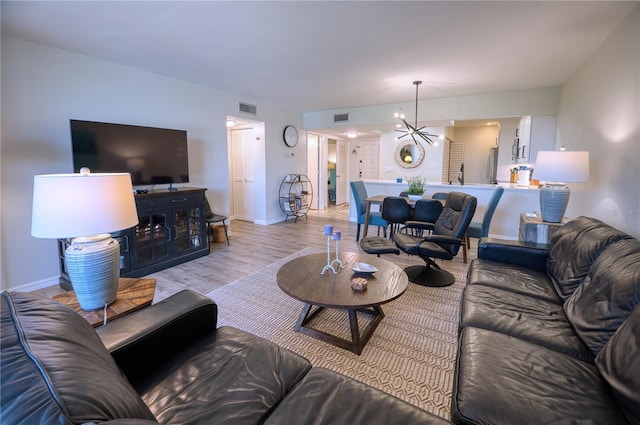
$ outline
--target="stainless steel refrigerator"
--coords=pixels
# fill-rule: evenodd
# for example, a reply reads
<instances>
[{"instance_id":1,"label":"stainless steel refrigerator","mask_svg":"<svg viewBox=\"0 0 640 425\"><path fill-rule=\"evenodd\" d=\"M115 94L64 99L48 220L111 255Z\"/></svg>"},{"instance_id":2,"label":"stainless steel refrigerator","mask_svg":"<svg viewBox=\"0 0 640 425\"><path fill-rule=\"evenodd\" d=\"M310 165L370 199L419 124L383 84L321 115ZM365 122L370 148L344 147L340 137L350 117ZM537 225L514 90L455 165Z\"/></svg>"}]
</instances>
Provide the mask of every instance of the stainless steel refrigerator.
<instances>
[{"instance_id":1,"label":"stainless steel refrigerator","mask_svg":"<svg viewBox=\"0 0 640 425\"><path fill-rule=\"evenodd\" d=\"M488 179L490 184L494 184L497 183L497 177L498 155L498 148L496 147L491 149L488 157L487 172Z\"/></svg>"}]
</instances>

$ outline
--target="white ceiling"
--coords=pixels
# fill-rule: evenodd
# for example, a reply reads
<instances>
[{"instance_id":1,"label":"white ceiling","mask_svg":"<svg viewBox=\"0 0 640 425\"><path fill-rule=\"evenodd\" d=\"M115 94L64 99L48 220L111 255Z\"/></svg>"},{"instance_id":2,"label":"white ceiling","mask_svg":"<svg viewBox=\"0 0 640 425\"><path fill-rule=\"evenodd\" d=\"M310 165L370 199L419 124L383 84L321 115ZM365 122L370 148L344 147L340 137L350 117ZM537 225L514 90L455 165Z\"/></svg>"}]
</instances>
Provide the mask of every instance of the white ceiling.
<instances>
[{"instance_id":1,"label":"white ceiling","mask_svg":"<svg viewBox=\"0 0 640 425\"><path fill-rule=\"evenodd\" d=\"M570 2L400 1L287 1L283 2L161 1L68 1L1 1L2 33L142 69L221 90L253 103L267 104L301 112L412 101L415 95L414 80L423 80L419 98L427 99L526 89L560 86L578 70L619 23L638 5L637 1Z\"/></svg>"}]
</instances>

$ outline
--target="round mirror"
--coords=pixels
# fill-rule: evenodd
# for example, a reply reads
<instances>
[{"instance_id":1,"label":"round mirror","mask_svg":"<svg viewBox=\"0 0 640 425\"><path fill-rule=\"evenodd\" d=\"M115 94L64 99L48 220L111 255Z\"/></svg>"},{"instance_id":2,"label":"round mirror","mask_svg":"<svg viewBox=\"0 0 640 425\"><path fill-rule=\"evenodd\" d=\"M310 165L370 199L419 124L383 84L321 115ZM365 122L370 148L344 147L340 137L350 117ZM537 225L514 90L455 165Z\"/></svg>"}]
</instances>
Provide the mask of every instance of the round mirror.
<instances>
[{"instance_id":1,"label":"round mirror","mask_svg":"<svg viewBox=\"0 0 640 425\"><path fill-rule=\"evenodd\" d=\"M424 147L418 143L416 144L413 140L409 140L400 143L396 149L394 157L397 163L404 168L414 168L420 165L424 159L425 153Z\"/></svg>"}]
</instances>

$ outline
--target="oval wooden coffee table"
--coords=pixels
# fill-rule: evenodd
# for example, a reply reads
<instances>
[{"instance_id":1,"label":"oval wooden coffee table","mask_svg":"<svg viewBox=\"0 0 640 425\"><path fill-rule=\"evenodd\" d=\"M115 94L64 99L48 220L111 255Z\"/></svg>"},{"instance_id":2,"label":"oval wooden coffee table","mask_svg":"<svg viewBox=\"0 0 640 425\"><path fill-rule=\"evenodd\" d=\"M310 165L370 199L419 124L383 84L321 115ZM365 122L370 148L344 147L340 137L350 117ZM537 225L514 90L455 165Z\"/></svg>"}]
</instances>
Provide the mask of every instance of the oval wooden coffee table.
<instances>
[{"instance_id":1,"label":"oval wooden coffee table","mask_svg":"<svg viewBox=\"0 0 640 425\"><path fill-rule=\"evenodd\" d=\"M340 254L340 259L345 267L339 270L335 275L330 271L320 274L327 262L327 253L306 255L292 260L281 267L277 274L277 282L282 291L290 296L303 302L304 306L294 327L295 331L300 332L348 350L360 355L363 348L384 316L381 305L397 298L405 292L408 284L408 278L402 268L388 261L364 254L346 252ZM351 341L308 326L309 322L324 308L344 309L348 311L351 335ZM378 269L377 273L369 274L355 273L352 269L359 262L370 264ZM368 281L367 290L357 291L351 288L351 279L364 276ZM358 324L357 312L371 315L372 319L361 334Z\"/></svg>"}]
</instances>

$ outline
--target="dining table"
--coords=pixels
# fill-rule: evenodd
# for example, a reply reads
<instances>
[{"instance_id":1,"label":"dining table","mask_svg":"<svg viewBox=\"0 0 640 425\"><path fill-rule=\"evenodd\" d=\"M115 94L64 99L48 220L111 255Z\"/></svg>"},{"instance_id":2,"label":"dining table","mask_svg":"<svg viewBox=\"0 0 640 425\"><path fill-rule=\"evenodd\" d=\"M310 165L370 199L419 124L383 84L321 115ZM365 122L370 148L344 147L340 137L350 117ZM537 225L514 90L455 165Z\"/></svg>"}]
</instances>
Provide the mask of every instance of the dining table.
<instances>
[{"instance_id":1,"label":"dining table","mask_svg":"<svg viewBox=\"0 0 640 425\"><path fill-rule=\"evenodd\" d=\"M365 218L362 239L367 237L371 205L378 205L382 206L384 199L392 195L376 195L374 196L368 197L364 200L366 201ZM415 207L416 200L413 200L408 197L403 197L412 208ZM445 200L439 199L440 202L444 204ZM433 199L424 197L421 199Z\"/></svg>"}]
</instances>

